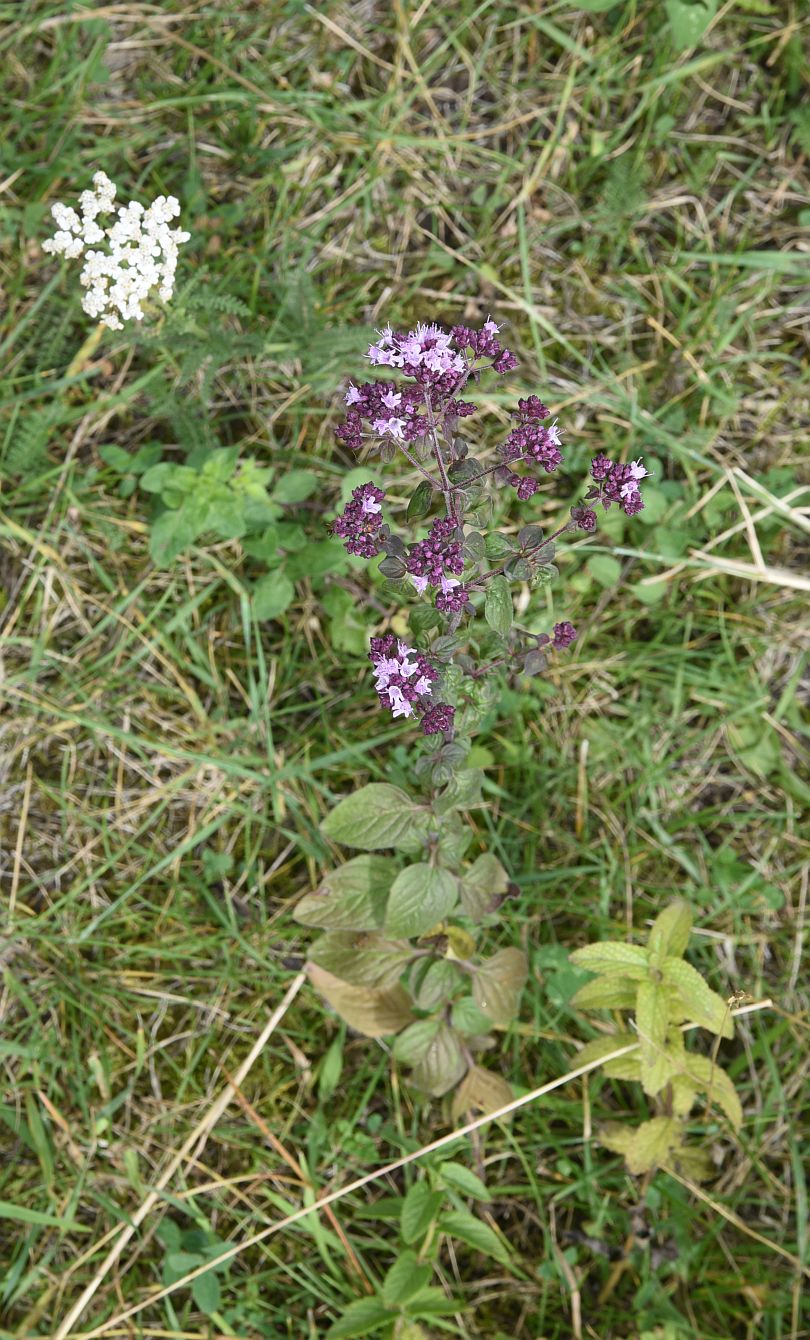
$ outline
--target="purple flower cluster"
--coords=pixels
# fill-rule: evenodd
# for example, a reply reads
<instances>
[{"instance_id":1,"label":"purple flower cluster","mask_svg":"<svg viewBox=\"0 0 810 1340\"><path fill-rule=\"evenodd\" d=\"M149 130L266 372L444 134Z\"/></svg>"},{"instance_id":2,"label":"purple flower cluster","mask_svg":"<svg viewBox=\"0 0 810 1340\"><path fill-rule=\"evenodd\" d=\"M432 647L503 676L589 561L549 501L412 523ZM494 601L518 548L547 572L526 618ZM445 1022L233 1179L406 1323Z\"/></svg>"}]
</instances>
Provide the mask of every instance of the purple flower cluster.
<instances>
[{"instance_id":1,"label":"purple flower cluster","mask_svg":"<svg viewBox=\"0 0 810 1340\"><path fill-rule=\"evenodd\" d=\"M367 355L372 365L391 368L414 380L410 383L376 381L357 386L351 384L345 397L348 408L346 419L336 430L336 437L355 451L374 438L408 443L424 437L430 427L428 413L455 418L467 417L477 411L474 404L454 397L470 376L479 376L478 359L490 358L489 366L502 374L517 365L514 356L495 338L499 329L495 322L487 320L479 331L460 325L447 332L437 325L420 323L405 335L386 327L370 347Z\"/></svg>"},{"instance_id":2,"label":"purple flower cluster","mask_svg":"<svg viewBox=\"0 0 810 1340\"><path fill-rule=\"evenodd\" d=\"M368 558L373 557L381 551L382 547L377 534L382 524L381 505L385 495L381 490L369 482L353 489L352 500L332 524L332 533L345 539L345 548L349 553Z\"/></svg>"},{"instance_id":3,"label":"purple flower cluster","mask_svg":"<svg viewBox=\"0 0 810 1340\"><path fill-rule=\"evenodd\" d=\"M640 489L640 481L649 474L640 460L625 464L611 461L607 456L600 454L592 460L590 473L595 482L596 487L589 490L586 496L589 500L596 499L607 510L615 501L627 515L632 516L642 510L644 505Z\"/></svg>"},{"instance_id":4,"label":"purple flower cluster","mask_svg":"<svg viewBox=\"0 0 810 1340\"><path fill-rule=\"evenodd\" d=\"M549 411L537 396L533 395L518 401L518 423L498 451L506 467L521 461L536 464L547 473L553 472L562 462L563 458L560 450L561 432L555 423L547 427L541 421L549 417ZM516 489L519 500L526 500L537 491L538 482L530 476L521 476L512 470L507 470L504 476L509 484Z\"/></svg>"},{"instance_id":5,"label":"purple flower cluster","mask_svg":"<svg viewBox=\"0 0 810 1340\"><path fill-rule=\"evenodd\" d=\"M457 525L448 519L434 518L427 539L412 544L406 562L406 569L418 593L423 594L428 585L438 586L444 596L460 586L458 578L464 568L464 560L460 543L457 538Z\"/></svg>"},{"instance_id":6,"label":"purple flower cluster","mask_svg":"<svg viewBox=\"0 0 810 1340\"><path fill-rule=\"evenodd\" d=\"M426 735L449 729L453 724L454 709L446 704L434 704L429 701L433 683L438 677L438 671L425 657L391 634L371 639L369 657L374 668L375 684L381 704L391 710L395 719L400 716L411 717L417 711L422 711L422 727Z\"/></svg>"},{"instance_id":7,"label":"purple flower cluster","mask_svg":"<svg viewBox=\"0 0 810 1340\"><path fill-rule=\"evenodd\" d=\"M428 419L418 411L425 405L425 393L421 386L404 384L399 387L389 382L368 382L357 388L351 383L345 398L349 408L346 419L336 430L336 436L348 447L358 450L364 445L370 434L378 438L390 437L396 441L412 442L424 436L429 426Z\"/></svg>"},{"instance_id":8,"label":"purple flower cluster","mask_svg":"<svg viewBox=\"0 0 810 1340\"><path fill-rule=\"evenodd\" d=\"M517 359L511 351L503 348L496 337L500 328L490 317L478 332L462 324L452 327L451 336L460 349L470 350L475 360L486 357L492 359L491 367L498 373L503 374L517 367Z\"/></svg>"},{"instance_id":9,"label":"purple flower cluster","mask_svg":"<svg viewBox=\"0 0 810 1340\"><path fill-rule=\"evenodd\" d=\"M565 621L554 625L553 631L553 646L558 649L564 649L573 643L577 636L576 628L569 622Z\"/></svg>"}]
</instances>

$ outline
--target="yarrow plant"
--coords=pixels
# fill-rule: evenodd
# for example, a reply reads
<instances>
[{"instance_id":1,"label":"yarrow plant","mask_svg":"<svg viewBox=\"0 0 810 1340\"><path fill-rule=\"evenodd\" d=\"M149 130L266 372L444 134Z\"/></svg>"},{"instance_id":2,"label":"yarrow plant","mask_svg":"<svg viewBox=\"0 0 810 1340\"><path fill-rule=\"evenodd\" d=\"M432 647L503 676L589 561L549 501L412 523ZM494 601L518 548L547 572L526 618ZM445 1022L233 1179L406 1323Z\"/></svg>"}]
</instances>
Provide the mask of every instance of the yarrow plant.
<instances>
[{"instance_id":1,"label":"yarrow plant","mask_svg":"<svg viewBox=\"0 0 810 1340\"><path fill-rule=\"evenodd\" d=\"M173 292L179 245L189 240L190 233L168 226L181 212L176 197L159 195L148 208L135 201L116 205L117 186L101 170L93 176L93 189L80 193L77 210L60 202L53 205L51 210L57 229L53 237L42 244L46 252L84 261L79 280L85 291L81 302L84 311L112 330L120 330L128 320L141 321L144 317L143 304L155 289L163 301L170 299ZM117 215L114 224L104 229L98 222L100 215Z\"/></svg>"},{"instance_id":2,"label":"yarrow plant","mask_svg":"<svg viewBox=\"0 0 810 1340\"><path fill-rule=\"evenodd\" d=\"M510 1098L508 1084L476 1059L516 1015L528 968L523 950L510 947L482 957L477 943L482 930L497 923L499 906L515 888L497 857L488 851L464 863L473 834L460 813L481 803L482 772L469 764L472 737L494 702L492 676L504 669L529 676L543 672L550 654L562 654L576 641L576 628L565 619L542 631L515 626L511 582L537 585L555 577L555 543L564 532L594 532L599 512L616 504L631 517L643 507L644 465L597 456L589 463L590 484L548 536L535 522L503 531L493 524L495 490L513 490L519 504L531 501L543 480L563 466L563 431L537 394L518 399L510 429L488 460L471 452L468 426L479 408L468 396L485 375L501 377L518 365L489 318L478 328L421 323L405 334L386 327L368 349L368 363L384 375L347 387L345 417L335 432L342 447L390 462L399 454L420 477L404 516L411 528L426 522L426 533L393 531L386 492L370 480L354 489L350 502L330 526L350 554L377 560L391 601L407 606L408 638L385 627L371 641L369 656L378 703L395 718L419 725L413 766L419 794L389 784L371 783L340 801L321 826L328 839L365 852L332 870L295 911L299 921L325 931L310 949L309 973L313 984L349 1025L370 1036L396 1035L392 1056L410 1069L415 1086L436 1097L454 1090L453 1113L494 1108Z\"/></svg>"}]
</instances>

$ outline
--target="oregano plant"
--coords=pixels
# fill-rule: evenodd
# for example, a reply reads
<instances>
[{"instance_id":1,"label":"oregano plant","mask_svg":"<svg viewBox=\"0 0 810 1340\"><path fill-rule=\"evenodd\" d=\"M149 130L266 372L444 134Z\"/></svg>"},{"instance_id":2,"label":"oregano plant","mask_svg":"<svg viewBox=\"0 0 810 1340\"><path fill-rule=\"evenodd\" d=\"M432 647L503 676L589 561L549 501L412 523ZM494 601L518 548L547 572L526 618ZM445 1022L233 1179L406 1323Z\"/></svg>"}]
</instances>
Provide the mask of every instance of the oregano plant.
<instances>
[{"instance_id":1,"label":"oregano plant","mask_svg":"<svg viewBox=\"0 0 810 1340\"><path fill-rule=\"evenodd\" d=\"M654 1115L635 1128L619 1123L605 1123L598 1135L603 1146L624 1156L630 1173L650 1173L656 1166L673 1167L698 1180L711 1174L711 1162L705 1149L687 1144L688 1118L699 1099L722 1112L735 1133L742 1123L742 1108L731 1078L718 1064L716 1053L720 1040L733 1038L734 1028L731 1005L710 988L702 975L684 957L692 925L692 913L686 901L675 901L658 914L644 947L620 941L594 943L571 953L571 962L597 975L573 996L572 1004L580 1008L631 1012L632 1028L614 1029L588 1043L577 1056L577 1064L587 1064L636 1042L633 1052L604 1063L604 1072L608 1077L639 1082L654 1106ZM691 1030L706 1029L717 1039L710 1056L686 1047Z\"/></svg>"},{"instance_id":2,"label":"oregano plant","mask_svg":"<svg viewBox=\"0 0 810 1340\"><path fill-rule=\"evenodd\" d=\"M532 520L503 527L495 491L514 490L519 506L533 499L541 479L562 465L562 431L536 394L518 400L509 431L492 451L482 434L469 431L479 406L461 396L486 375L502 376L518 365L513 353L501 345L498 326L490 318L478 329L421 324L405 335L386 328L368 351L368 361L386 376L347 389L347 416L337 429L338 440L353 453L374 452L385 466L401 456L417 480L393 527L387 492L371 480L359 484L331 528L351 554L378 561L391 614L371 640L369 654L379 706L420 729L413 746L412 788L372 782L343 798L323 821L322 832L334 844L361 852L333 868L296 909L297 920L324 932L309 949L310 982L351 1027L371 1037L395 1036L391 1049L418 1089L437 1098L454 1090L451 1113L496 1109L512 1096L506 1081L481 1059L517 1015L528 969L523 949L488 945L486 931L497 929L500 905L514 887L498 857L488 850L468 858L474 832L463 816L482 802L483 771L471 763L472 738L493 706L497 674L537 675L577 638L568 620L537 633L515 621L514 588L525 583L532 589L555 578L555 543L565 532L594 532L599 508L619 507L630 516L642 509L641 483L648 472L640 461L623 464L600 454L590 462L590 483L549 534Z\"/></svg>"}]
</instances>

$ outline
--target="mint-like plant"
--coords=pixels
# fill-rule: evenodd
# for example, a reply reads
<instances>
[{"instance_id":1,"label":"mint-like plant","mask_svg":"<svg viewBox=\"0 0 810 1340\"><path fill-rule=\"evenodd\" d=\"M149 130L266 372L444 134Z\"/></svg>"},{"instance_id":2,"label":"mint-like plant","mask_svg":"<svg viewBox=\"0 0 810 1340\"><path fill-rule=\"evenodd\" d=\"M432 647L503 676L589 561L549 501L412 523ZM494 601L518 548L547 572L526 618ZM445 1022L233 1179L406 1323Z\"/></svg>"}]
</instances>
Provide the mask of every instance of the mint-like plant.
<instances>
[{"instance_id":1,"label":"mint-like plant","mask_svg":"<svg viewBox=\"0 0 810 1340\"><path fill-rule=\"evenodd\" d=\"M539 633L515 625L512 589L516 582L535 587L556 577L555 542L564 532L594 532L598 507L617 505L630 516L642 509L641 482L648 472L640 461L623 465L600 454L590 462L590 485L549 536L533 522L508 532L494 526L493 485L514 489L521 503L533 498L541 477L562 465L562 432L536 394L519 400L510 430L489 461L472 452L466 423L477 413L477 404L460 396L486 373L502 375L516 367L516 358L499 342L496 322L488 319L480 329L420 325L406 335L386 329L368 351L369 362L394 376L348 387L346 417L337 430L337 439L354 452L372 448L386 464L401 454L420 478L404 509L405 535L395 532L385 517L386 492L371 481L360 484L332 528L350 554L379 561L384 593L395 608L407 603L408 641L383 627L371 641L369 653L378 703L393 714L422 724L412 766L420 790L373 782L341 800L321 825L327 839L365 853L337 866L295 909L298 921L325 931L309 951L311 983L350 1026L371 1037L395 1035L393 1053L420 1090L437 1097L456 1089L451 1111L492 1110L510 1099L508 1084L479 1061L517 1014L528 967L523 950L510 946L490 952L482 944L483 932L497 924L499 906L512 887L506 870L490 851L465 861L473 835L462 815L482 802L483 772L470 764L472 738L493 705L492 676L500 671L535 676L577 637L567 620Z\"/></svg>"},{"instance_id":2,"label":"mint-like plant","mask_svg":"<svg viewBox=\"0 0 810 1340\"><path fill-rule=\"evenodd\" d=\"M577 1064L587 1064L637 1041L638 1047L628 1055L605 1062L604 1073L609 1077L640 1082L646 1094L654 1101L657 1114L634 1129L619 1123L605 1123L598 1138L610 1150L623 1154L630 1173L648 1173L658 1166L670 1166L700 1180L711 1173L711 1165L705 1150L686 1145L688 1117L700 1096L721 1110L736 1133L742 1122L742 1108L732 1081L716 1062L716 1045L710 1057L686 1048L687 1031L696 1026L707 1030L720 1039L734 1037L734 1024L730 1005L709 987L702 975L684 959L693 920L688 904L678 900L663 910L652 925L646 948L619 941L594 943L571 953L571 962L598 975L575 994L571 1003L581 1008L632 1012L634 1028L614 1030L588 1043L578 1055Z\"/></svg>"}]
</instances>

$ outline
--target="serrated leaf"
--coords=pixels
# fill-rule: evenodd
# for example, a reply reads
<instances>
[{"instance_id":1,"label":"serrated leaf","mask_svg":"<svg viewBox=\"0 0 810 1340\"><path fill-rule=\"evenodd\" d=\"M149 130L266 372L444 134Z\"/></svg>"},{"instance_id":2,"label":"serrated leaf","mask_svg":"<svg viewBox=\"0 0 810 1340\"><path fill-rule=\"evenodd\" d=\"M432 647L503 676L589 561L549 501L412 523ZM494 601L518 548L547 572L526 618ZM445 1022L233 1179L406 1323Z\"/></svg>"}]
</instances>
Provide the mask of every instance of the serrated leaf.
<instances>
[{"instance_id":1,"label":"serrated leaf","mask_svg":"<svg viewBox=\"0 0 810 1340\"><path fill-rule=\"evenodd\" d=\"M317 890L301 899L292 915L301 924L326 930L371 930L381 928L389 889L397 872L397 866L392 858L373 854L367 854L353 858L325 876Z\"/></svg>"},{"instance_id":2,"label":"serrated leaf","mask_svg":"<svg viewBox=\"0 0 810 1340\"><path fill-rule=\"evenodd\" d=\"M411 522L419 520L426 516L430 511L435 490L428 480L422 480L416 488L409 501L406 514L407 520Z\"/></svg>"},{"instance_id":3,"label":"serrated leaf","mask_svg":"<svg viewBox=\"0 0 810 1340\"><path fill-rule=\"evenodd\" d=\"M684 1075L674 1075L671 1081L672 1107L672 1114L677 1117L684 1117L688 1116L694 1104L699 1089Z\"/></svg>"},{"instance_id":4,"label":"serrated leaf","mask_svg":"<svg viewBox=\"0 0 810 1340\"><path fill-rule=\"evenodd\" d=\"M477 921L498 906L498 901L507 891L509 882L507 873L498 859L492 853L482 853L462 876L460 883L460 901L465 914Z\"/></svg>"},{"instance_id":5,"label":"serrated leaf","mask_svg":"<svg viewBox=\"0 0 810 1340\"><path fill-rule=\"evenodd\" d=\"M415 1087L434 1097L439 1097L446 1093L458 1083L467 1069L467 1062L464 1056L458 1034L448 1024L441 1024L418 1063L414 1066L410 1078Z\"/></svg>"},{"instance_id":6,"label":"serrated leaf","mask_svg":"<svg viewBox=\"0 0 810 1340\"><path fill-rule=\"evenodd\" d=\"M358 1299L346 1306L341 1317L334 1323L326 1333L324 1340L353 1340L357 1337L379 1334L379 1328L383 1323L395 1320L396 1313L386 1308L380 1299L376 1297Z\"/></svg>"},{"instance_id":7,"label":"serrated leaf","mask_svg":"<svg viewBox=\"0 0 810 1340\"><path fill-rule=\"evenodd\" d=\"M369 1037L378 1037L398 1032L413 1020L410 997L400 985L384 989L357 986L344 982L316 964L310 963L307 970L310 981L313 986L351 1027Z\"/></svg>"},{"instance_id":8,"label":"serrated leaf","mask_svg":"<svg viewBox=\"0 0 810 1340\"><path fill-rule=\"evenodd\" d=\"M329 931L312 944L308 955L309 961L315 963L340 979L355 985L383 988L395 985L413 955L413 951L406 941L388 940L381 932Z\"/></svg>"},{"instance_id":9,"label":"serrated leaf","mask_svg":"<svg viewBox=\"0 0 810 1340\"><path fill-rule=\"evenodd\" d=\"M526 955L514 946L499 951L475 970L472 986L474 999L482 1011L496 1025L507 1026L517 1014L521 994L528 974Z\"/></svg>"},{"instance_id":10,"label":"serrated leaf","mask_svg":"<svg viewBox=\"0 0 810 1340\"><path fill-rule=\"evenodd\" d=\"M432 1266L427 1262L420 1262L413 1251L404 1250L386 1274L382 1288L382 1302L389 1308L396 1308L406 1303L426 1285L432 1274Z\"/></svg>"},{"instance_id":11,"label":"serrated leaf","mask_svg":"<svg viewBox=\"0 0 810 1340\"><path fill-rule=\"evenodd\" d=\"M725 1114L735 1131L739 1131L743 1118L742 1107L733 1082L723 1069L707 1057L689 1052L685 1058L683 1074L688 1083L695 1082L699 1090L709 1096L710 1100L716 1103Z\"/></svg>"},{"instance_id":12,"label":"serrated leaf","mask_svg":"<svg viewBox=\"0 0 810 1340\"><path fill-rule=\"evenodd\" d=\"M673 1069L671 1059L665 1049L669 1021L667 991L665 986L649 981L639 983L636 1007L636 1021L640 1040L642 1086L647 1094L654 1095L660 1091L671 1076Z\"/></svg>"},{"instance_id":13,"label":"serrated leaf","mask_svg":"<svg viewBox=\"0 0 810 1340\"><path fill-rule=\"evenodd\" d=\"M510 589L505 577L501 575L496 575L487 584L484 613L487 622L491 628L502 636L506 635L511 627L513 618L513 607Z\"/></svg>"},{"instance_id":14,"label":"serrated leaf","mask_svg":"<svg viewBox=\"0 0 810 1340\"><path fill-rule=\"evenodd\" d=\"M487 1202L491 1201L491 1196L485 1184L478 1176L465 1166L455 1161L448 1161L441 1164L439 1170L440 1175L445 1184L460 1192L462 1195L469 1196L481 1201Z\"/></svg>"},{"instance_id":15,"label":"serrated leaf","mask_svg":"<svg viewBox=\"0 0 810 1340\"><path fill-rule=\"evenodd\" d=\"M499 1075L478 1066L471 1066L458 1088L452 1103L451 1114L454 1120L464 1113L471 1112L491 1113L505 1106L512 1101L513 1095L509 1084Z\"/></svg>"},{"instance_id":16,"label":"serrated leaf","mask_svg":"<svg viewBox=\"0 0 810 1340\"><path fill-rule=\"evenodd\" d=\"M369 851L392 847L411 852L419 845L421 836L427 831L428 820L425 809L418 805L400 788L384 783L370 783L340 801L320 825L321 833L337 842Z\"/></svg>"},{"instance_id":17,"label":"serrated leaf","mask_svg":"<svg viewBox=\"0 0 810 1340\"><path fill-rule=\"evenodd\" d=\"M634 1009L638 987L636 982L616 976L600 976L582 986L573 996L569 1003L581 1009L596 1008L623 1009Z\"/></svg>"},{"instance_id":18,"label":"serrated leaf","mask_svg":"<svg viewBox=\"0 0 810 1340\"><path fill-rule=\"evenodd\" d=\"M678 900L665 908L657 917L650 931L648 939L648 948L657 963L669 956L681 957L687 947L692 925L692 912L689 904L682 900Z\"/></svg>"},{"instance_id":19,"label":"serrated leaf","mask_svg":"<svg viewBox=\"0 0 810 1340\"><path fill-rule=\"evenodd\" d=\"M681 1125L676 1119L669 1117L655 1117L634 1129L609 1125L599 1134L600 1142L613 1151L623 1154L629 1171L637 1175L648 1172L666 1162L673 1150L680 1145Z\"/></svg>"},{"instance_id":20,"label":"serrated leaf","mask_svg":"<svg viewBox=\"0 0 810 1340\"><path fill-rule=\"evenodd\" d=\"M727 1038L732 1038L734 1034L734 1023L726 1002L706 984L703 978L690 964L679 958L666 958L661 969L665 981L677 991L691 1021L700 1024L714 1033Z\"/></svg>"},{"instance_id":21,"label":"serrated leaf","mask_svg":"<svg viewBox=\"0 0 810 1340\"><path fill-rule=\"evenodd\" d=\"M386 912L385 929L391 935L409 937L417 936L430 929L452 911L458 899L458 884L456 879L445 869L422 862L406 867L396 878L390 890Z\"/></svg>"},{"instance_id":22,"label":"serrated leaf","mask_svg":"<svg viewBox=\"0 0 810 1340\"><path fill-rule=\"evenodd\" d=\"M643 980L649 976L649 954L646 948L618 942L597 942L573 951L569 956L571 962L577 966L599 974L609 974L619 972L622 976L635 980Z\"/></svg>"},{"instance_id":23,"label":"serrated leaf","mask_svg":"<svg viewBox=\"0 0 810 1340\"><path fill-rule=\"evenodd\" d=\"M593 1039L576 1055L575 1068L600 1060L625 1046L634 1046L634 1052L604 1064L604 1073L613 1078L636 1080L640 1079L640 1068L641 1064L637 1037L629 1033L616 1033Z\"/></svg>"},{"instance_id":24,"label":"serrated leaf","mask_svg":"<svg viewBox=\"0 0 810 1340\"><path fill-rule=\"evenodd\" d=\"M400 1231L404 1242L410 1244L422 1237L439 1211L443 1200L442 1192L434 1192L425 1181L417 1181L410 1187L403 1201L400 1219Z\"/></svg>"},{"instance_id":25,"label":"serrated leaf","mask_svg":"<svg viewBox=\"0 0 810 1340\"><path fill-rule=\"evenodd\" d=\"M504 1240L491 1228L466 1210L450 1211L443 1215L439 1223L440 1230L504 1264L509 1264L510 1253Z\"/></svg>"}]
</instances>

